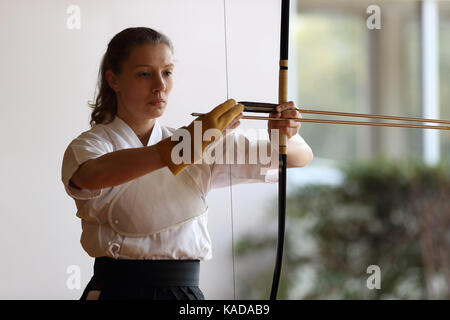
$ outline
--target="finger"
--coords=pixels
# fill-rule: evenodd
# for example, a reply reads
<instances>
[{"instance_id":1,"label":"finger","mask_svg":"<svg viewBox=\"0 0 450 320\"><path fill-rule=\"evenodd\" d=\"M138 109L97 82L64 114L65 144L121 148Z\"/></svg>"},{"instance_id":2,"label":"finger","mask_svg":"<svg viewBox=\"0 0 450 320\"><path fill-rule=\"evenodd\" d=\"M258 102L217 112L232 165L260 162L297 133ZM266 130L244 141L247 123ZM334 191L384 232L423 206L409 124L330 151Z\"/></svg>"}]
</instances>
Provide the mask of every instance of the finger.
<instances>
[{"instance_id":1,"label":"finger","mask_svg":"<svg viewBox=\"0 0 450 320\"><path fill-rule=\"evenodd\" d=\"M237 128L240 124L240 120L243 116L243 114L238 115L229 125L228 125L226 129L233 129Z\"/></svg>"},{"instance_id":2,"label":"finger","mask_svg":"<svg viewBox=\"0 0 450 320\"><path fill-rule=\"evenodd\" d=\"M272 121L277 123L275 124L278 126L289 126L292 124L290 123L295 123L298 121L294 120L298 118L290 117L283 117L283 116L278 120L274 120Z\"/></svg>"},{"instance_id":3,"label":"finger","mask_svg":"<svg viewBox=\"0 0 450 320\"><path fill-rule=\"evenodd\" d=\"M290 120L281 120L277 121L272 121L271 126L271 127L276 128L296 128L301 126L301 125L300 121Z\"/></svg>"},{"instance_id":4,"label":"finger","mask_svg":"<svg viewBox=\"0 0 450 320\"><path fill-rule=\"evenodd\" d=\"M281 117L281 113L279 112L271 112L269 115L269 117L277 118Z\"/></svg>"},{"instance_id":5,"label":"finger","mask_svg":"<svg viewBox=\"0 0 450 320\"><path fill-rule=\"evenodd\" d=\"M218 120L219 120L219 123L223 123L224 126L227 126L237 117L244 111L244 106L241 104L237 104L231 108L221 115Z\"/></svg>"},{"instance_id":6,"label":"finger","mask_svg":"<svg viewBox=\"0 0 450 320\"><path fill-rule=\"evenodd\" d=\"M286 110L282 112L281 115L282 118L302 118L300 113L298 111L294 110Z\"/></svg>"},{"instance_id":7,"label":"finger","mask_svg":"<svg viewBox=\"0 0 450 320\"><path fill-rule=\"evenodd\" d=\"M281 112L285 110L296 109L296 107L293 101L287 101L289 102L282 103L278 106L276 107L276 111L279 112Z\"/></svg>"},{"instance_id":8,"label":"finger","mask_svg":"<svg viewBox=\"0 0 450 320\"><path fill-rule=\"evenodd\" d=\"M229 126L235 125L234 124L241 121L239 120L242 119L243 115L242 113L240 114L236 117L235 117L231 123L230 122Z\"/></svg>"},{"instance_id":9,"label":"finger","mask_svg":"<svg viewBox=\"0 0 450 320\"><path fill-rule=\"evenodd\" d=\"M214 117L219 117L232 108L236 105L236 101L233 99L228 99L228 100L214 108L211 112L211 115Z\"/></svg>"},{"instance_id":10,"label":"finger","mask_svg":"<svg viewBox=\"0 0 450 320\"><path fill-rule=\"evenodd\" d=\"M278 129L282 130L287 129L294 130L292 129L297 129L301 126L297 125L292 125L294 126L288 125L271 125L270 127L274 129Z\"/></svg>"},{"instance_id":11,"label":"finger","mask_svg":"<svg viewBox=\"0 0 450 320\"><path fill-rule=\"evenodd\" d=\"M230 129L234 129L238 127L240 125L240 121L239 120L235 122L230 126Z\"/></svg>"}]
</instances>

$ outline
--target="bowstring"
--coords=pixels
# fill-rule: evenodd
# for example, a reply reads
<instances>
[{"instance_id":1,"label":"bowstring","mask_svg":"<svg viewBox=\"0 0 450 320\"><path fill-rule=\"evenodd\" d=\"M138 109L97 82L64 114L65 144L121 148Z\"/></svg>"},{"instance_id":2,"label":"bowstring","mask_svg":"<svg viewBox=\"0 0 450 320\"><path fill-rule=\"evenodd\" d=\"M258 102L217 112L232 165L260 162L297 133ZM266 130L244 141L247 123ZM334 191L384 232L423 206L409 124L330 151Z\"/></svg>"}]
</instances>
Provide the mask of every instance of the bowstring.
<instances>
[{"instance_id":1,"label":"bowstring","mask_svg":"<svg viewBox=\"0 0 450 320\"><path fill-rule=\"evenodd\" d=\"M233 299L236 300L236 289L235 266L234 242L234 224L233 203L232 180L231 169L232 171L231 162L229 165L229 174L230 204L231 226L231 237L232 265L233 287ZM223 0L223 10L224 32L224 43L225 53L226 89L226 95L227 101L229 98L229 88L228 65L228 57L227 32L227 28L226 5L226 0Z\"/></svg>"}]
</instances>

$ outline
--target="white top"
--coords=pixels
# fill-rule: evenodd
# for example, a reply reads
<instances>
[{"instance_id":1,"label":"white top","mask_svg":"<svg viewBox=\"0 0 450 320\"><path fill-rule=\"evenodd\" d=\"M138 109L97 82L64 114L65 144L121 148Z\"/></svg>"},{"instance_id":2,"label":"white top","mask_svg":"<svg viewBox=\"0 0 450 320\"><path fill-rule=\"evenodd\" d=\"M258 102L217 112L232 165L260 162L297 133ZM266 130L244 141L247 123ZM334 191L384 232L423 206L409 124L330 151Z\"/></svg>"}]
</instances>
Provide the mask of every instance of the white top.
<instances>
[{"instance_id":1,"label":"white top","mask_svg":"<svg viewBox=\"0 0 450 320\"><path fill-rule=\"evenodd\" d=\"M74 199L78 210L76 215L82 220L82 230L81 243L85 251L92 257L98 257L107 256L120 259L192 259L207 260L211 259L211 241L207 228L208 211L201 215L185 223L152 235L141 237L126 237L114 231L109 224L107 214L108 208L115 195L123 188L124 184L99 190L76 189L69 185L70 179L79 166L86 161L120 149L143 147L142 143L131 128L121 119L117 115L111 123L96 125L89 130L84 132L71 142L65 152L62 167L62 181L69 196ZM256 164L210 164L203 163L192 165L186 168L205 197L210 190L215 188L226 187L230 185L230 170L231 170L231 184L266 182L276 182L277 170L268 170L265 176L261 174L267 166ZM152 145L172 135L175 129L162 126L156 121L147 145ZM246 153L256 143L252 142L246 146ZM267 144L270 142L258 140L260 147L262 142ZM238 138L236 133L234 138L235 144ZM166 173L171 174L168 169Z\"/></svg>"}]
</instances>

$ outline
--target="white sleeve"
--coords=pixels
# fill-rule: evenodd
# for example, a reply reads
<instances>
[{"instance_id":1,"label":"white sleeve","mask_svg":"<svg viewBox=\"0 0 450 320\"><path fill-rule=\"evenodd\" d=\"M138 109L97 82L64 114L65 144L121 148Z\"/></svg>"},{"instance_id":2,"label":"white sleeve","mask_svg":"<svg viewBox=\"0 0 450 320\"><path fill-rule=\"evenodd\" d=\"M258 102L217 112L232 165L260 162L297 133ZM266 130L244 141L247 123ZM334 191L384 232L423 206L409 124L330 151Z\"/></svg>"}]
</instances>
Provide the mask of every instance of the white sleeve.
<instances>
[{"instance_id":1,"label":"white sleeve","mask_svg":"<svg viewBox=\"0 0 450 320\"><path fill-rule=\"evenodd\" d=\"M74 174L81 164L90 159L94 159L107 153L112 152L112 145L105 138L106 133L88 131L83 133L71 142L67 148L64 154L61 172L62 172L62 181L68 195L75 199L82 200L86 200L101 197L102 189L97 190L79 189L70 184L70 180L73 174Z\"/></svg>"},{"instance_id":2,"label":"white sleeve","mask_svg":"<svg viewBox=\"0 0 450 320\"><path fill-rule=\"evenodd\" d=\"M217 156L214 157L214 162L211 166L211 189L225 187L232 185L248 183L258 183L265 182L274 183L278 181L278 150L274 150L271 146L269 140L250 140L242 134L232 134L226 137L226 142L224 147L219 144L214 146L215 153L220 149L223 153L221 159L217 159ZM234 151L229 151L231 147Z\"/></svg>"}]
</instances>

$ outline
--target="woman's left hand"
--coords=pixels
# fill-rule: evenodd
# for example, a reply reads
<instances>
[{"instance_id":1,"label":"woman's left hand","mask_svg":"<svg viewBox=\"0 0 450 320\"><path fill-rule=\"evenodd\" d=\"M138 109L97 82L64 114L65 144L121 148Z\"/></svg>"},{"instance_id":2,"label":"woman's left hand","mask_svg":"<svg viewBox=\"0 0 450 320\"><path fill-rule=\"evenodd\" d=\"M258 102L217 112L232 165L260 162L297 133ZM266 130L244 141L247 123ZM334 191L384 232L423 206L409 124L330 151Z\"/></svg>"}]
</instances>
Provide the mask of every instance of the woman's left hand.
<instances>
[{"instance_id":1,"label":"woman's left hand","mask_svg":"<svg viewBox=\"0 0 450 320\"><path fill-rule=\"evenodd\" d=\"M292 120L268 120L268 126L269 138L272 129L278 129L280 134L287 134L288 139L297 134L301 126L300 122ZM294 102L291 101L280 104L276 109L277 113L270 113L269 117L280 118L302 118L301 114L296 109Z\"/></svg>"}]
</instances>

